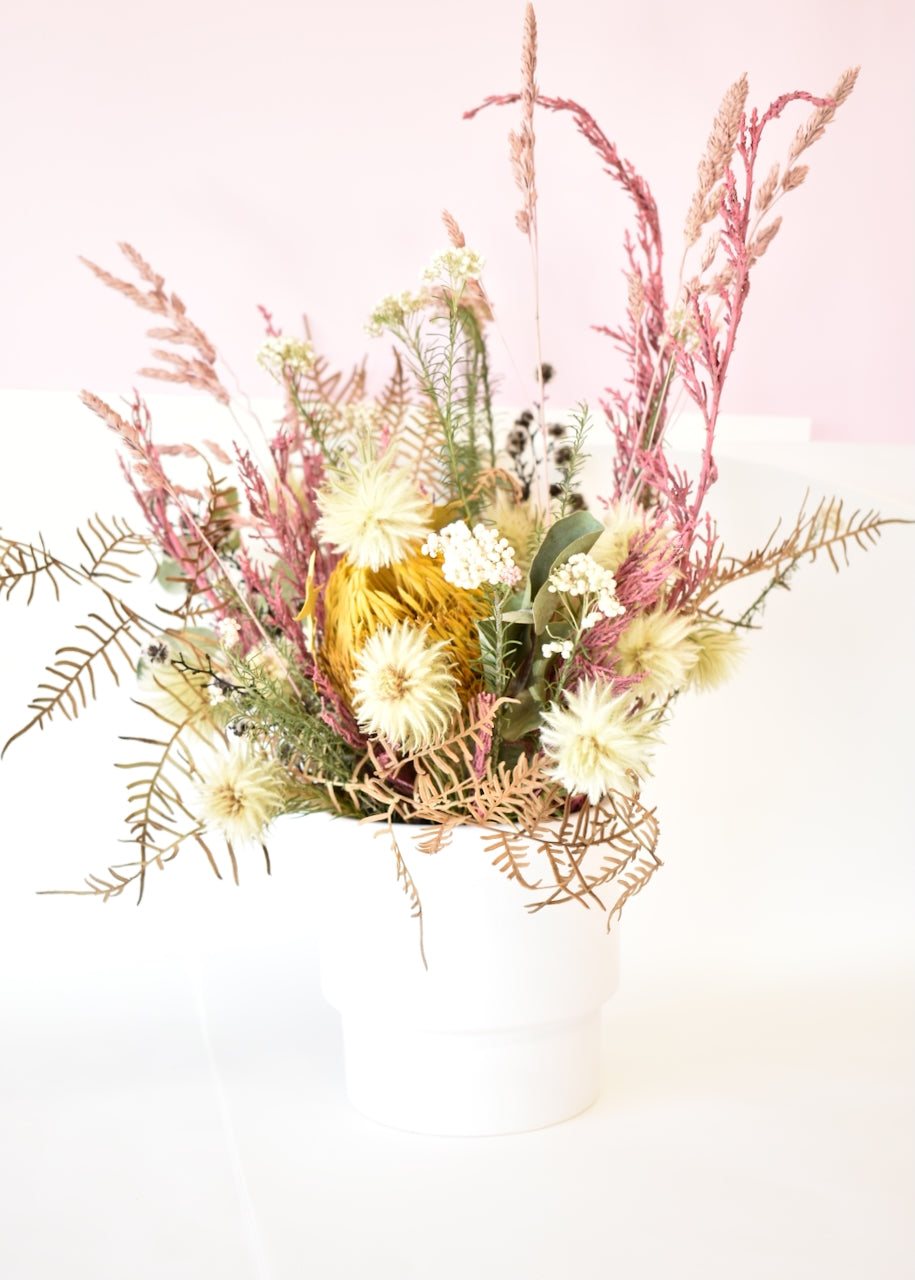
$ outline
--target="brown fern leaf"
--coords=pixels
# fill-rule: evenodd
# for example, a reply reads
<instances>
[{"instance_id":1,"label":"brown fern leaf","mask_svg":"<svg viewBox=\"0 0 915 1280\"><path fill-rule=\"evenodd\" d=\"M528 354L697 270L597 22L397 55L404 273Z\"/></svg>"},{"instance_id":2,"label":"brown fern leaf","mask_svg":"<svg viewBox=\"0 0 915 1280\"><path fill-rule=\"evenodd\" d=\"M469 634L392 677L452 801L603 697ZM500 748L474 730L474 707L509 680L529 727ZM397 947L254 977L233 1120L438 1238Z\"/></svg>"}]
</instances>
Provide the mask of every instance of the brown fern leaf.
<instances>
[{"instance_id":1,"label":"brown fern leaf","mask_svg":"<svg viewBox=\"0 0 915 1280\"><path fill-rule=\"evenodd\" d=\"M200 716L200 703L192 679L186 676L188 693L186 702L174 688L170 688L170 704L183 707L183 714L171 715L149 703L137 702L166 726L167 732L162 738L127 736L125 741L157 749L153 757L120 763L116 766L126 771L141 771L140 775L127 781L128 811L125 820L130 832L129 841L139 847L138 870L133 878L139 880L139 902L143 895L146 867L171 860L185 841L192 838L202 847L216 876L221 877L215 858L202 837L203 826L182 799L181 789L195 779L193 758L188 746L188 738L195 733ZM237 881L237 866L233 851L227 844L228 850Z\"/></svg>"},{"instance_id":2,"label":"brown fern leaf","mask_svg":"<svg viewBox=\"0 0 915 1280\"><path fill-rule=\"evenodd\" d=\"M887 525L913 523L905 519L881 517L876 511L855 509L849 517L845 515L843 502L837 498L822 499L812 514L806 514L806 497L790 533L780 541L776 541L781 521L775 528L764 545L743 558L720 557L713 571L705 580L694 598L697 604L709 599L729 584L762 572L781 573L787 565L808 558L813 562L821 552L827 556L837 572L841 568L840 559L848 566L850 548L854 545L866 550L875 545Z\"/></svg>"},{"instance_id":3,"label":"brown fern leaf","mask_svg":"<svg viewBox=\"0 0 915 1280\"><path fill-rule=\"evenodd\" d=\"M346 376L342 370L332 370L326 358L322 355L316 355L313 364L303 375L303 386L311 393L306 396L307 401L314 400L317 404L336 406L364 399L366 392L366 358L353 367ZM307 316L303 316L303 323L307 339L312 342L312 336Z\"/></svg>"},{"instance_id":4,"label":"brown fern leaf","mask_svg":"<svg viewBox=\"0 0 915 1280\"><path fill-rule=\"evenodd\" d=\"M46 668L52 680L40 683L38 688L47 692L37 694L29 706L36 713L29 722L9 738L0 753L0 759L11 743L37 725L41 729L59 711L66 719L75 719L88 703L88 696L96 699L95 666L100 661L107 667L117 685L121 682L112 658L117 653L133 668L134 659L126 646L139 647L142 635L154 638L155 632L124 603L104 590L113 622L97 613L90 613L88 622L79 624L77 629L87 633L97 642L94 648L88 649L74 645L63 646L56 651L57 663Z\"/></svg>"},{"instance_id":5,"label":"brown fern leaf","mask_svg":"<svg viewBox=\"0 0 915 1280\"><path fill-rule=\"evenodd\" d=\"M658 869L663 865L660 859L653 854L649 854L634 864L629 871L619 877L618 883L622 888L622 892L614 904L608 917L608 931L614 916L619 919L625 904L630 898L641 892Z\"/></svg>"},{"instance_id":6,"label":"brown fern leaf","mask_svg":"<svg viewBox=\"0 0 915 1280\"><path fill-rule=\"evenodd\" d=\"M90 580L108 579L124 586L139 577L139 572L125 561L142 554L149 549L150 539L136 533L121 518L114 516L107 525L97 514L87 520L87 533L77 529L77 535L89 558L89 562L80 565L81 572Z\"/></svg>"},{"instance_id":7,"label":"brown fern leaf","mask_svg":"<svg viewBox=\"0 0 915 1280\"><path fill-rule=\"evenodd\" d=\"M193 838L204 850L217 877L222 878L211 853L199 832L191 832L178 838L148 861L138 861L112 865L107 870L107 877L93 874L84 878L85 888L65 890L45 890L39 891L43 896L59 895L100 897L104 902L118 897L130 886L140 882L138 904L142 899L146 876L151 867L161 870L177 857L186 839ZM125 875L124 870L131 873Z\"/></svg>"},{"instance_id":8,"label":"brown fern leaf","mask_svg":"<svg viewBox=\"0 0 915 1280\"><path fill-rule=\"evenodd\" d=\"M13 540L0 536L0 594L4 594L8 600L17 588L28 584L27 606L31 604L39 581L49 581L54 591L55 597L59 602L60 594L58 576L74 583L80 583L80 577L74 570L54 557L45 545L43 537L39 534L39 546Z\"/></svg>"},{"instance_id":9,"label":"brown fern leaf","mask_svg":"<svg viewBox=\"0 0 915 1280\"><path fill-rule=\"evenodd\" d=\"M393 828L388 824L388 833L395 856L397 877L397 881L402 885L404 893L408 900L411 918L417 921L419 932L419 947L424 968L428 969L424 948L424 928L422 906L416 885L403 858L402 853L394 835Z\"/></svg>"}]
</instances>

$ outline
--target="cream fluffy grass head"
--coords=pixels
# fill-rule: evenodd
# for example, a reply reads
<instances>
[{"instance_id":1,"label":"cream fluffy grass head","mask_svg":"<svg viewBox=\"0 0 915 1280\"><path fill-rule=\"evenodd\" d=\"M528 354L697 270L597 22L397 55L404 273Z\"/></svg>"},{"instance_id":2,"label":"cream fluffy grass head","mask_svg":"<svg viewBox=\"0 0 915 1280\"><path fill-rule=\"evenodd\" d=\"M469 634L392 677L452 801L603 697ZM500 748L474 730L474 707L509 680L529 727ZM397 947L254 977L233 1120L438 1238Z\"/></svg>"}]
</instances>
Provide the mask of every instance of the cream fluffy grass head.
<instances>
[{"instance_id":1,"label":"cream fluffy grass head","mask_svg":"<svg viewBox=\"0 0 915 1280\"><path fill-rule=\"evenodd\" d=\"M636 693L645 701L655 698L664 699L680 688L685 687L698 658L698 649L689 636L695 620L677 613L654 610L638 615L620 636L617 645L617 673L623 676L641 676Z\"/></svg>"}]
</instances>

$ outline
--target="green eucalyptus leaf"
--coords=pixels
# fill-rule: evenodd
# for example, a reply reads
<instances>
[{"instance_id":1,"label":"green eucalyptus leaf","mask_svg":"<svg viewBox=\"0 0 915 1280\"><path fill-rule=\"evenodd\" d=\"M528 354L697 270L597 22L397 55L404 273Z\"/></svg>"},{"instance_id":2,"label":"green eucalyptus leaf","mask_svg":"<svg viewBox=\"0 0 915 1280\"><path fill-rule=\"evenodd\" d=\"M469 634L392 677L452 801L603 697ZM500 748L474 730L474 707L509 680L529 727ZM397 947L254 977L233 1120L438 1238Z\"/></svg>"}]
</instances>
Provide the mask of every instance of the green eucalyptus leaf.
<instances>
[{"instance_id":1,"label":"green eucalyptus leaf","mask_svg":"<svg viewBox=\"0 0 915 1280\"><path fill-rule=\"evenodd\" d=\"M531 608L510 610L501 614L503 622L530 625L534 622L534 615Z\"/></svg>"},{"instance_id":2,"label":"green eucalyptus leaf","mask_svg":"<svg viewBox=\"0 0 915 1280\"><path fill-rule=\"evenodd\" d=\"M542 699L536 686L530 686L522 692L515 703L506 709L505 716L501 726L501 737L508 742L516 742L532 733L539 727L542 704Z\"/></svg>"},{"instance_id":3,"label":"green eucalyptus leaf","mask_svg":"<svg viewBox=\"0 0 915 1280\"><path fill-rule=\"evenodd\" d=\"M173 559L166 557L159 564L156 571L155 580L164 590L174 593L184 593L187 589L188 579L177 562Z\"/></svg>"}]
</instances>

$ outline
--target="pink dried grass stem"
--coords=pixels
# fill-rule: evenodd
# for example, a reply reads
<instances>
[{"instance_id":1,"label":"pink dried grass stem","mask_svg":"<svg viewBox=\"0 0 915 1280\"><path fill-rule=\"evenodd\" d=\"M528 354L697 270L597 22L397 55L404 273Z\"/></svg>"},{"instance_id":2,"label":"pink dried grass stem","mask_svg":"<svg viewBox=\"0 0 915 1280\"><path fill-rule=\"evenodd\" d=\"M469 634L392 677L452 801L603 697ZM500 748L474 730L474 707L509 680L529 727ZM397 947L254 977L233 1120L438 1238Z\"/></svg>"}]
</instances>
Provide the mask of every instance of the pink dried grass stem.
<instances>
[{"instance_id":1,"label":"pink dried grass stem","mask_svg":"<svg viewBox=\"0 0 915 1280\"><path fill-rule=\"evenodd\" d=\"M577 129L600 158L606 173L625 191L635 205L636 219L635 239L627 232L625 246L630 284L630 302L626 329L610 329L604 326L593 326L613 338L631 365L628 381L635 393L625 396L609 388L610 403L606 406L616 440L617 456L615 467L616 497L625 491L624 477L631 472L631 461L642 440L653 390L658 386L660 358L666 326L666 308L662 275L663 248L658 209L647 183L607 137L587 110L574 100L537 95L536 104L550 111L571 113ZM471 119L487 106L516 104L522 95L514 94L488 96L479 106L464 113L464 119ZM664 405L658 405L656 429L663 432Z\"/></svg>"},{"instance_id":2,"label":"pink dried grass stem","mask_svg":"<svg viewBox=\"0 0 915 1280\"><path fill-rule=\"evenodd\" d=\"M725 382L750 284L750 270L767 245L751 232L755 171L765 127L780 116L788 104L806 100L820 110L832 105L829 100L816 97L804 91L795 91L776 98L760 117L756 109L742 115L734 149L743 171L743 188L740 192L733 168L728 168L722 178L720 204L720 243L729 273L719 286L720 316L714 316L696 281L685 286L684 311L687 319L686 334L672 335L671 344L680 380L704 418L705 434L700 471L691 502L681 518L681 531L693 536L705 496L718 475L714 457L714 439Z\"/></svg>"}]
</instances>

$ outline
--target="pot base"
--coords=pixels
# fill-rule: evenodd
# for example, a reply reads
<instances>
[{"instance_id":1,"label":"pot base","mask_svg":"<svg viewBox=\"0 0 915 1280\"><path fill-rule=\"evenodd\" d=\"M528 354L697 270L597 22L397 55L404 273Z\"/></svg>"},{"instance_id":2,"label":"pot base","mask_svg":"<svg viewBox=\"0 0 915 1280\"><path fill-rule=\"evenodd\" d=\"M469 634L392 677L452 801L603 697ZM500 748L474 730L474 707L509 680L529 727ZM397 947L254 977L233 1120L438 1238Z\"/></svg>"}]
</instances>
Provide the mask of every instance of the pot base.
<instances>
[{"instance_id":1,"label":"pot base","mask_svg":"<svg viewBox=\"0 0 915 1280\"><path fill-rule=\"evenodd\" d=\"M352 1017L342 1019L348 1098L356 1110L378 1123L410 1132L448 1136L480 1136L506 1134L542 1128L569 1119L595 1103L600 1087L600 1010L573 1019L507 1030L461 1031L429 1030Z\"/></svg>"}]
</instances>

